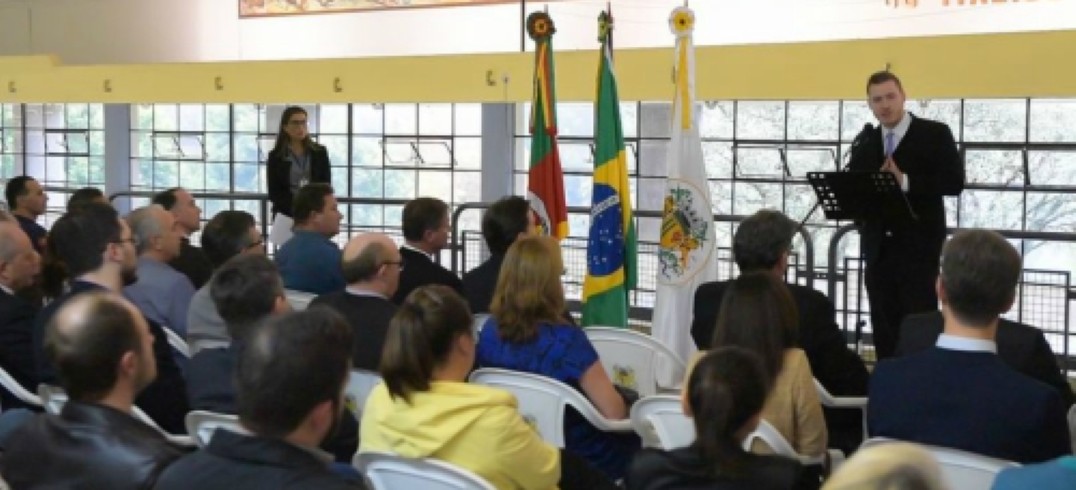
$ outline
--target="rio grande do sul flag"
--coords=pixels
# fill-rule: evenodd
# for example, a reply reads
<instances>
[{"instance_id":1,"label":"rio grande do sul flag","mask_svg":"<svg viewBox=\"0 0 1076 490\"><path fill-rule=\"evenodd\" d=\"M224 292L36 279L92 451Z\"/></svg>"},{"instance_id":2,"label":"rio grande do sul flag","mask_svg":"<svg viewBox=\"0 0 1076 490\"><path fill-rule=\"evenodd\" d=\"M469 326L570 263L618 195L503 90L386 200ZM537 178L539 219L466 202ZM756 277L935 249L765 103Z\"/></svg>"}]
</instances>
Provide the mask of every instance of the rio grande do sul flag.
<instances>
[{"instance_id":1,"label":"rio grande do sul flag","mask_svg":"<svg viewBox=\"0 0 1076 490\"><path fill-rule=\"evenodd\" d=\"M652 336L687 360L697 348L690 336L694 295L699 284L717 280L716 240L711 207L711 197L705 169L695 107L694 78L694 51L692 37L695 15L689 7L678 7L672 11L669 22L676 39L675 95L673 105L672 129L667 158L667 177L659 244L656 301L653 313ZM667 386L683 373L674 373L671 365L665 362L659 369L659 381Z\"/></svg>"},{"instance_id":2,"label":"rio grande do sul flag","mask_svg":"<svg viewBox=\"0 0 1076 490\"><path fill-rule=\"evenodd\" d=\"M582 325L627 326L629 307L628 294L637 284L637 238L632 213L626 154L612 54L611 39L613 25L611 15L603 11L599 19L599 36L602 43L599 65L594 117L595 121L594 164L591 218L587 247L587 269L583 287Z\"/></svg>"},{"instance_id":3,"label":"rio grande do sul flag","mask_svg":"<svg viewBox=\"0 0 1076 490\"><path fill-rule=\"evenodd\" d=\"M536 44L533 93L530 124L531 140L530 166L528 176L528 200L533 211L536 215L542 233L562 239L569 234L563 174L557 140L555 84L552 39L555 29L551 18L545 12L534 12L527 19L526 26L529 34Z\"/></svg>"}]
</instances>

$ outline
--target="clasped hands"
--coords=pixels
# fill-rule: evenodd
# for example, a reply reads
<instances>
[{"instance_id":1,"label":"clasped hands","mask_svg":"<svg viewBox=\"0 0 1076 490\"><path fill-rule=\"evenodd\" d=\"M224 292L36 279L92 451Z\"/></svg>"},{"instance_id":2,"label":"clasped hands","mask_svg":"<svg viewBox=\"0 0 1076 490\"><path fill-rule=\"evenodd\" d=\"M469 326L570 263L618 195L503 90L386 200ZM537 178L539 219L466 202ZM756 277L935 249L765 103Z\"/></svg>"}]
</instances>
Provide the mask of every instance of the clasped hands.
<instances>
[{"instance_id":1,"label":"clasped hands","mask_svg":"<svg viewBox=\"0 0 1076 490\"><path fill-rule=\"evenodd\" d=\"M899 186L903 188L904 184L904 173L900 170L895 162L891 156L887 157L884 163L880 169L880 171L889 172L893 174Z\"/></svg>"}]
</instances>

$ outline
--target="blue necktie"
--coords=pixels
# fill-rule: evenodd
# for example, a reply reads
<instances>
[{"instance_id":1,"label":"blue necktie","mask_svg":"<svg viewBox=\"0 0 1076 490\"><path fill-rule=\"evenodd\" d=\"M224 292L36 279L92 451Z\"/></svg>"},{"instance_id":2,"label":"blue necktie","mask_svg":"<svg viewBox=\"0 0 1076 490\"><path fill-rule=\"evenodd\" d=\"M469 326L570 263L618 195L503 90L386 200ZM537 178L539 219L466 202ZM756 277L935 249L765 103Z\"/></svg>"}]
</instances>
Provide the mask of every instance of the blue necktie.
<instances>
[{"instance_id":1,"label":"blue necktie","mask_svg":"<svg viewBox=\"0 0 1076 490\"><path fill-rule=\"evenodd\" d=\"M892 131L888 131L885 136L885 156L889 157L893 154L894 148L894 141L895 133Z\"/></svg>"}]
</instances>

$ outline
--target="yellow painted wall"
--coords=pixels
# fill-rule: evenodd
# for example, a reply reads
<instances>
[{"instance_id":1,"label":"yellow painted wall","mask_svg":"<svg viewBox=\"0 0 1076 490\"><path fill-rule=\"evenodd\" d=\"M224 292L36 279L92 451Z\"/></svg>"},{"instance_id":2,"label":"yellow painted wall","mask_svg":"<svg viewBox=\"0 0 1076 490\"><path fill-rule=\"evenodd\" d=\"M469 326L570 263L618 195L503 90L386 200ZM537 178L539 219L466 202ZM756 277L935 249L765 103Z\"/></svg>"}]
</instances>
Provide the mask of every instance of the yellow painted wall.
<instances>
[{"instance_id":1,"label":"yellow painted wall","mask_svg":"<svg viewBox=\"0 0 1076 490\"><path fill-rule=\"evenodd\" d=\"M0 102L105 102L128 103L171 102L211 103L238 102L519 102L531 98L532 53L505 54L256 62L65 66L48 56L0 58ZM702 100L753 99L853 99L863 97L865 76L889 64L904 79L909 98L1004 97L1076 97L1076 31L1045 32L784 44L698 47L697 52L697 95ZM669 49L622 50L615 54L621 100L670 100L673 52ZM560 101L592 101L597 51L556 52L557 90ZM487 72L493 73L494 86L487 84Z\"/></svg>"}]
</instances>

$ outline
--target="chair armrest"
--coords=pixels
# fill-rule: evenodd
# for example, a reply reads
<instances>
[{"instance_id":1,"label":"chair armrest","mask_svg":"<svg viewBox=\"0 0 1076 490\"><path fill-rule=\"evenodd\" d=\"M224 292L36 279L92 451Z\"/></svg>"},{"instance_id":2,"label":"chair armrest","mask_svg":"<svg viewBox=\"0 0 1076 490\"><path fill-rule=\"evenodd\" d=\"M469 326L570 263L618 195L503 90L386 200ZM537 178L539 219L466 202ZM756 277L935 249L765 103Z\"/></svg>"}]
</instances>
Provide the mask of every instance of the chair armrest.
<instances>
[{"instance_id":1,"label":"chair armrest","mask_svg":"<svg viewBox=\"0 0 1076 490\"><path fill-rule=\"evenodd\" d=\"M857 408L864 409L867 407L868 399L867 397L834 397L828 400L822 401L822 405L832 408Z\"/></svg>"},{"instance_id":2,"label":"chair armrest","mask_svg":"<svg viewBox=\"0 0 1076 490\"><path fill-rule=\"evenodd\" d=\"M170 434L165 436L168 441L179 446L190 447L195 448L196 444L194 440L191 436L185 435L172 435Z\"/></svg>"}]
</instances>

